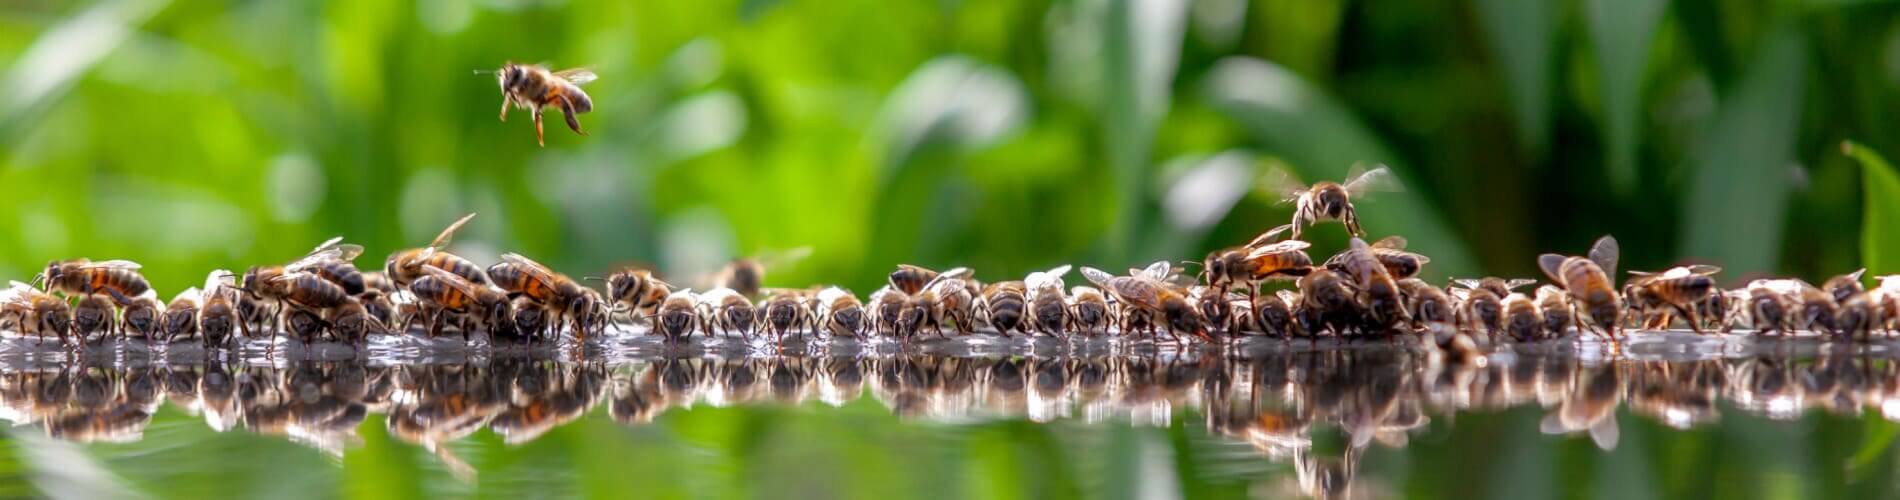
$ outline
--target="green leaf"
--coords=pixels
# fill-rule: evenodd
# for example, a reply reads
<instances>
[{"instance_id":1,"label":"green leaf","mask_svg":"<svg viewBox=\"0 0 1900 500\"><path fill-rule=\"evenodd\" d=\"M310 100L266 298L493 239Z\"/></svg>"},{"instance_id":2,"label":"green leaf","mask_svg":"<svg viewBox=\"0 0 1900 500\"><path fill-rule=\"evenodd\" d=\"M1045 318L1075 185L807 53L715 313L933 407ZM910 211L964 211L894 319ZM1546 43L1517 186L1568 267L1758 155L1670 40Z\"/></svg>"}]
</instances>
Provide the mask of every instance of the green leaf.
<instances>
[{"instance_id":1,"label":"green leaf","mask_svg":"<svg viewBox=\"0 0 1900 500\"><path fill-rule=\"evenodd\" d=\"M1686 208L1681 252L1720 263L1734 275L1772 271L1777 263L1787 202L1792 183L1789 167L1794 161L1793 150L1801 112L1807 49L1798 31L1785 28L1762 42L1762 48L1735 88L1719 106L1691 160L1695 172Z\"/></svg>"},{"instance_id":2,"label":"green leaf","mask_svg":"<svg viewBox=\"0 0 1900 500\"><path fill-rule=\"evenodd\" d=\"M1589 26L1597 56L1603 116L1600 125L1607 144L1606 157L1613 186L1619 191L1627 192L1635 183L1639 124L1642 110L1641 95L1643 77L1655 31L1666 4L1661 0L1589 0L1586 4Z\"/></svg>"},{"instance_id":3,"label":"green leaf","mask_svg":"<svg viewBox=\"0 0 1900 500\"><path fill-rule=\"evenodd\" d=\"M1553 45L1560 32L1556 28L1560 6L1555 0L1477 0L1476 9L1483 29L1503 71L1516 119L1517 133L1523 145L1533 152L1542 152L1548 142L1551 119L1550 103Z\"/></svg>"},{"instance_id":4,"label":"green leaf","mask_svg":"<svg viewBox=\"0 0 1900 500\"><path fill-rule=\"evenodd\" d=\"M1864 213L1862 222L1861 249L1863 262L1871 274L1878 276L1888 274L1900 273L1900 174L1877 152L1867 147L1851 141L1845 141L1841 146L1844 153L1858 161L1862 168Z\"/></svg>"}]
</instances>

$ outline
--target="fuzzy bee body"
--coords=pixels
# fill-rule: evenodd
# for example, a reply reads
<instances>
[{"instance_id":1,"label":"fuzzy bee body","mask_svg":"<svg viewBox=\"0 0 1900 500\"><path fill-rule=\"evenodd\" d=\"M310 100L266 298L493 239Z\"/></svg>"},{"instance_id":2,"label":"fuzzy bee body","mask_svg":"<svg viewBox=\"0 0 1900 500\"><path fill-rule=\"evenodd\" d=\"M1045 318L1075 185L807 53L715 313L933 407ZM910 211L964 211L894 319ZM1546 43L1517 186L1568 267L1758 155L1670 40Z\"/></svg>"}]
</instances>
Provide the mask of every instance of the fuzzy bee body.
<instances>
[{"instance_id":1,"label":"fuzzy bee body","mask_svg":"<svg viewBox=\"0 0 1900 500\"><path fill-rule=\"evenodd\" d=\"M538 145L545 146L543 127L543 111L550 107L560 109L569 128L579 135L587 135L580 125L577 115L592 111L592 99L578 86L596 79L594 72L583 69L572 69L554 72L543 66L518 64L510 62L505 64L495 73L504 98L499 118L505 122L510 107L528 110L533 117Z\"/></svg>"}]
</instances>

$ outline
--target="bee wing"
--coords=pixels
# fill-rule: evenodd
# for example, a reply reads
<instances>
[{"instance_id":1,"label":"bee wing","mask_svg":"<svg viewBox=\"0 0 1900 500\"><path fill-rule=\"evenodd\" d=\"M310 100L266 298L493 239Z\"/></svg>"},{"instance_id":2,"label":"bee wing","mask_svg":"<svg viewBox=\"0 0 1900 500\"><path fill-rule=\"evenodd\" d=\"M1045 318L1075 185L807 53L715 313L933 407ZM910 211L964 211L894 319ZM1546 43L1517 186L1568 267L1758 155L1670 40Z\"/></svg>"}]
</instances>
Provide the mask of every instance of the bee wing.
<instances>
[{"instance_id":1,"label":"bee wing","mask_svg":"<svg viewBox=\"0 0 1900 500\"><path fill-rule=\"evenodd\" d=\"M194 302L201 302L202 292L198 287L191 287L177 294L172 300L172 302L177 302L183 300L188 300Z\"/></svg>"},{"instance_id":2,"label":"bee wing","mask_svg":"<svg viewBox=\"0 0 1900 500\"><path fill-rule=\"evenodd\" d=\"M1275 167L1271 169L1261 178L1260 185L1261 189L1278 197L1280 202L1285 203L1295 202L1311 188L1299 180L1287 169Z\"/></svg>"},{"instance_id":3,"label":"bee wing","mask_svg":"<svg viewBox=\"0 0 1900 500\"><path fill-rule=\"evenodd\" d=\"M1269 244L1279 237L1279 235L1291 230L1294 226L1290 223L1275 227L1257 236L1249 242L1246 246L1255 247Z\"/></svg>"},{"instance_id":4,"label":"bee wing","mask_svg":"<svg viewBox=\"0 0 1900 500\"><path fill-rule=\"evenodd\" d=\"M111 269L134 270L139 270L142 266L135 262L127 260L107 260L109 261L92 262L82 265L81 269Z\"/></svg>"},{"instance_id":5,"label":"bee wing","mask_svg":"<svg viewBox=\"0 0 1900 500\"><path fill-rule=\"evenodd\" d=\"M927 282L920 290L930 288L941 282L956 279L960 279L965 278L972 274L972 270L966 267L958 267L940 273Z\"/></svg>"},{"instance_id":6,"label":"bee wing","mask_svg":"<svg viewBox=\"0 0 1900 500\"><path fill-rule=\"evenodd\" d=\"M1362 165L1355 165L1344 185L1349 195L1356 198L1371 192L1395 192L1403 189L1388 167L1381 165L1366 171Z\"/></svg>"},{"instance_id":7,"label":"bee wing","mask_svg":"<svg viewBox=\"0 0 1900 500\"><path fill-rule=\"evenodd\" d=\"M1481 282L1480 280L1472 279L1454 279L1453 282L1457 287L1461 287L1465 289L1474 289L1478 288Z\"/></svg>"},{"instance_id":8,"label":"bee wing","mask_svg":"<svg viewBox=\"0 0 1900 500\"><path fill-rule=\"evenodd\" d=\"M228 270L221 269L212 271L208 274L203 288L206 292L216 294L220 289L228 287L235 288L235 274Z\"/></svg>"},{"instance_id":9,"label":"bee wing","mask_svg":"<svg viewBox=\"0 0 1900 500\"><path fill-rule=\"evenodd\" d=\"M1025 278L1025 285L1032 292L1039 290L1052 288L1059 291L1065 286L1063 276L1069 273L1072 267L1066 264L1046 271L1033 272Z\"/></svg>"},{"instance_id":10,"label":"bee wing","mask_svg":"<svg viewBox=\"0 0 1900 500\"><path fill-rule=\"evenodd\" d=\"M422 268L426 275L435 277L441 280L449 286L456 289L465 295L472 298L476 296L476 291L473 285L460 276L437 267L424 264Z\"/></svg>"},{"instance_id":11,"label":"bee wing","mask_svg":"<svg viewBox=\"0 0 1900 500\"><path fill-rule=\"evenodd\" d=\"M579 68L573 68L552 73L553 75L569 82L575 85L580 85L588 83L597 79L597 75L590 68L584 67Z\"/></svg>"},{"instance_id":12,"label":"bee wing","mask_svg":"<svg viewBox=\"0 0 1900 500\"><path fill-rule=\"evenodd\" d=\"M1532 279L1513 279L1506 281L1505 285L1507 290L1517 288L1536 283L1536 280Z\"/></svg>"},{"instance_id":13,"label":"bee wing","mask_svg":"<svg viewBox=\"0 0 1900 500\"><path fill-rule=\"evenodd\" d=\"M755 258L762 267L771 268L785 267L793 265L812 255L813 251L810 246L801 246L785 250L773 252L761 252Z\"/></svg>"},{"instance_id":14,"label":"bee wing","mask_svg":"<svg viewBox=\"0 0 1900 500\"><path fill-rule=\"evenodd\" d=\"M1471 288L1463 288L1456 287L1448 289L1448 291L1453 297L1460 301L1467 301L1472 290Z\"/></svg>"},{"instance_id":15,"label":"bee wing","mask_svg":"<svg viewBox=\"0 0 1900 500\"><path fill-rule=\"evenodd\" d=\"M476 213L469 213L446 227L438 235L429 246L430 248L443 247L450 243L455 233L477 215Z\"/></svg>"},{"instance_id":16,"label":"bee wing","mask_svg":"<svg viewBox=\"0 0 1900 500\"><path fill-rule=\"evenodd\" d=\"M1291 305L1298 302L1300 298L1299 294L1295 291L1282 289L1275 292L1275 295L1288 305Z\"/></svg>"},{"instance_id":17,"label":"bee wing","mask_svg":"<svg viewBox=\"0 0 1900 500\"><path fill-rule=\"evenodd\" d=\"M1609 276L1614 277L1620 253L1620 247L1614 236L1606 235L1597 240L1593 245L1588 256L1594 262Z\"/></svg>"},{"instance_id":18,"label":"bee wing","mask_svg":"<svg viewBox=\"0 0 1900 500\"><path fill-rule=\"evenodd\" d=\"M1104 271L1094 268L1085 266L1081 268L1081 272L1086 279L1098 287L1104 289L1109 289L1109 283L1114 277L1113 275Z\"/></svg>"},{"instance_id":19,"label":"bee wing","mask_svg":"<svg viewBox=\"0 0 1900 500\"><path fill-rule=\"evenodd\" d=\"M1396 235L1392 235L1380 239L1371 243L1370 246L1374 248L1380 248L1396 250L1401 250L1405 249L1408 243L1407 239L1402 236Z\"/></svg>"},{"instance_id":20,"label":"bee wing","mask_svg":"<svg viewBox=\"0 0 1900 500\"><path fill-rule=\"evenodd\" d=\"M1155 262L1144 268L1138 271L1131 269L1131 275L1139 276L1161 281L1168 281L1174 273L1171 262L1164 260Z\"/></svg>"},{"instance_id":21,"label":"bee wing","mask_svg":"<svg viewBox=\"0 0 1900 500\"><path fill-rule=\"evenodd\" d=\"M1255 248L1248 253L1249 259L1293 251L1303 250L1310 247L1310 243L1305 241L1297 240L1288 240L1261 247Z\"/></svg>"},{"instance_id":22,"label":"bee wing","mask_svg":"<svg viewBox=\"0 0 1900 500\"><path fill-rule=\"evenodd\" d=\"M1547 277L1553 281L1561 284L1563 280L1561 273L1562 264L1568 259L1564 256L1556 254L1547 253L1539 256L1538 260L1538 264L1541 270L1545 273Z\"/></svg>"},{"instance_id":23,"label":"bee wing","mask_svg":"<svg viewBox=\"0 0 1900 500\"><path fill-rule=\"evenodd\" d=\"M1866 271L1866 268L1862 268L1846 275L1844 275L1854 281L1860 282ZM1696 274L1714 274L1719 272L1720 268L1715 268L1715 271L1705 273L1699 272ZM1695 266L1698 267L1714 267L1712 266Z\"/></svg>"}]
</instances>

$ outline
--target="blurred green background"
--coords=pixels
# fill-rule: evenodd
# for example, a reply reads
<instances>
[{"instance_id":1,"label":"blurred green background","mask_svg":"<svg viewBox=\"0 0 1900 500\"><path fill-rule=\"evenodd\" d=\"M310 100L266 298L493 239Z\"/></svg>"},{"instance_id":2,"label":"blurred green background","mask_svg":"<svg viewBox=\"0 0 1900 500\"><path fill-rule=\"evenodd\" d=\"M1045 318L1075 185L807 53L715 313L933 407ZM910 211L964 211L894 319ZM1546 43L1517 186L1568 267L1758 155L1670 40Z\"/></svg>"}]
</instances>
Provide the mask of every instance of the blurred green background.
<instances>
[{"instance_id":1,"label":"blurred green background","mask_svg":"<svg viewBox=\"0 0 1900 500\"><path fill-rule=\"evenodd\" d=\"M78 256L137 259L166 296L218 268L288 260L333 234L368 245L367 267L391 250L420 245L462 212L481 212L457 248L481 262L517 250L580 276L632 262L657 266L680 282L713 270L726 258L811 246L813 256L768 278L782 287L837 281L867 294L894 263L973 267L983 279L1003 279L1068 261L1116 269L1152 259L1192 259L1286 221L1292 209L1258 186L1268 168L1288 168L1305 180L1341 178L1353 162L1386 162L1408 189L1376 196L1361 209L1373 235L1402 234L1435 260L1429 278L1486 273L1531 277L1537 252L1581 252L1598 234L1617 234L1630 269L1694 260L1728 266L1726 282L1769 271L1819 279L1862 263L1863 172L1839 147L1850 138L1875 151L1900 151L1900 29L1893 1L1488 0L1419 3L1212 0L944 1L461 1L78 2L19 0L0 4L0 235L0 276L27 277L50 259ZM581 138L550 122L547 148L535 147L527 114L497 122L500 95L490 70L509 60L592 67L602 78L586 87L597 103ZM1343 247L1344 231L1335 223L1314 232L1319 254Z\"/></svg>"}]
</instances>

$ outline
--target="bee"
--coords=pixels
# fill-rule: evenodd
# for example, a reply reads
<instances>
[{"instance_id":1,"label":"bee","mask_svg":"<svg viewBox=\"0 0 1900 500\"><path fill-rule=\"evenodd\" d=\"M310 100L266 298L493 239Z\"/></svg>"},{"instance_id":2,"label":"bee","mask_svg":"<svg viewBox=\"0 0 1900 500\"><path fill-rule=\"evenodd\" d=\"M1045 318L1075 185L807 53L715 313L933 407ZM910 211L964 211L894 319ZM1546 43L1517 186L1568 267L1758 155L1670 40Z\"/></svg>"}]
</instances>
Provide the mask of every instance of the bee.
<instances>
[{"instance_id":1,"label":"bee","mask_svg":"<svg viewBox=\"0 0 1900 500\"><path fill-rule=\"evenodd\" d=\"M1453 281L1461 287L1453 291L1462 302L1466 324L1475 331L1481 331L1494 341L1496 333L1504 329L1505 312L1502 301L1512 293L1512 289L1533 283L1533 280L1521 279L1505 280L1493 276L1478 280L1462 279Z\"/></svg>"},{"instance_id":2,"label":"bee","mask_svg":"<svg viewBox=\"0 0 1900 500\"><path fill-rule=\"evenodd\" d=\"M367 289L366 277L353 263L354 259L361 255L365 249L359 245L341 243L342 237L335 237L319 245L303 258L284 267L286 272L308 271L340 286L348 295L355 296L363 294Z\"/></svg>"},{"instance_id":3,"label":"bee","mask_svg":"<svg viewBox=\"0 0 1900 500\"><path fill-rule=\"evenodd\" d=\"M354 348L360 345L373 333L387 333L388 329L379 319L372 315L362 302L353 298L346 298L343 302L335 307L325 310L323 319L331 328L338 340L349 344Z\"/></svg>"},{"instance_id":4,"label":"bee","mask_svg":"<svg viewBox=\"0 0 1900 500\"><path fill-rule=\"evenodd\" d=\"M1793 320L1796 327L1822 333L1840 334L1839 326L1836 322L1839 308L1839 304L1830 293L1807 284L1797 282L1800 286L1790 296L1794 298L1795 307Z\"/></svg>"},{"instance_id":5,"label":"bee","mask_svg":"<svg viewBox=\"0 0 1900 500\"><path fill-rule=\"evenodd\" d=\"M1457 321L1457 313L1450 296L1441 289L1417 278L1401 278L1397 283L1408 304L1407 308L1415 328L1422 330L1433 325L1453 326Z\"/></svg>"},{"instance_id":6,"label":"bee","mask_svg":"<svg viewBox=\"0 0 1900 500\"><path fill-rule=\"evenodd\" d=\"M771 294L757 313L759 317L755 320L761 323L775 335L775 346L782 349L784 335L788 332L809 326L812 320L810 311L806 306L806 300L799 292L790 290L780 290Z\"/></svg>"},{"instance_id":7,"label":"bee","mask_svg":"<svg viewBox=\"0 0 1900 500\"><path fill-rule=\"evenodd\" d=\"M628 312L633 318L644 318L652 316L671 291L670 285L654 276L647 269L625 268L610 275L606 280L609 300L613 303L612 312Z\"/></svg>"},{"instance_id":8,"label":"bee","mask_svg":"<svg viewBox=\"0 0 1900 500\"><path fill-rule=\"evenodd\" d=\"M1879 311L1875 304L1872 294L1862 291L1850 295L1844 300L1839 301L1834 322L1835 327L1842 336L1852 338L1857 335L1864 339L1871 337L1871 333L1878 328L1882 321L1879 315Z\"/></svg>"},{"instance_id":9,"label":"bee","mask_svg":"<svg viewBox=\"0 0 1900 500\"><path fill-rule=\"evenodd\" d=\"M1863 268L1853 272L1833 277L1823 283L1822 290L1828 292L1838 302L1844 302L1852 295L1866 291L1861 281L1867 269Z\"/></svg>"},{"instance_id":10,"label":"bee","mask_svg":"<svg viewBox=\"0 0 1900 500\"><path fill-rule=\"evenodd\" d=\"M1011 331L1019 331L1025 334L1029 333L1024 323L1027 306L1027 295L1025 283L1020 281L1005 281L990 284L984 287L978 302L977 309L1000 335L1009 336Z\"/></svg>"},{"instance_id":11,"label":"bee","mask_svg":"<svg viewBox=\"0 0 1900 500\"><path fill-rule=\"evenodd\" d=\"M1425 264L1430 263L1430 257L1404 250L1408 243L1404 237L1393 235L1370 243L1368 251L1386 270L1395 280L1406 279L1417 275ZM1341 253L1330 258L1322 265L1337 270L1344 271L1344 259L1347 253Z\"/></svg>"},{"instance_id":12,"label":"bee","mask_svg":"<svg viewBox=\"0 0 1900 500\"><path fill-rule=\"evenodd\" d=\"M116 330L116 322L114 306L113 302L97 295L84 295L74 309L73 332L83 342L91 343L93 333L109 333Z\"/></svg>"},{"instance_id":13,"label":"bee","mask_svg":"<svg viewBox=\"0 0 1900 500\"><path fill-rule=\"evenodd\" d=\"M1606 235L1596 241L1586 258L1553 254L1541 254L1538 262L1541 269L1550 279L1570 294L1573 308L1579 320L1586 321L1601 334L1606 334L1613 339L1619 338L1618 326L1621 322L1622 304L1613 280L1621 248L1613 237Z\"/></svg>"},{"instance_id":14,"label":"bee","mask_svg":"<svg viewBox=\"0 0 1900 500\"><path fill-rule=\"evenodd\" d=\"M1333 258L1338 261L1338 270L1352 277L1359 290L1359 302L1364 305L1367 317L1375 327L1388 329L1395 325L1410 321L1396 283L1384 264L1374 256L1370 246L1362 239L1355 237L1350 240L1350 249Z\"/></svg>"},{"instance_id":15,"label":"bee","mask_svg":"<svg viewBox=\"0 0 1900 500\"><path fill-rule=\"evenodd\" d=\"M1546 327L1538 304L1522 293L1511 293L1505 297L1502 303L1504 320L1503 329L1509 337L1521 342L1535 340Z\"/></svg>"},{"instance_id":16,"label":"bee","mask_svg":"<svg viewBox=\"0 0 1900 500\"><path fill-rule=\"evenodd\" d=\"M578 341L585 342L594 325L589 320L594 309L603 307L585 288L570 278L524 256L512 252L501 255L503 261L489 268L488 275L495 284L510 294L529 297L551 310L557 335L567 325L572 324Z\"/></svg>"},{"instance_id":17,"label":"bee","mask_svg":"<svg viewBox=\"0 0 1900 500\"><path fill-rule=\"evenodd\" d=\"M161 316L159 330L164 334L166 343L172 342L180 338L190 338L198 335L198 323L197 318L203 301L201 288L191 287L175 296L167 305Z\"/></svg>"},{"instance_id":18,"label":"bee","mask_svg":"<svg viewBox=\"0 0 1900 500\"><path fill-rule=\"evenodd\" d=\"M367 288L363 293L354 297L364 307L367 314L383 325L393 325L398 323L397 306L391 298L391 293L375 288Z\"/></svg>"},{"instance_id":19,"label":"bee","mask_svg":"<svg viewBox=\"0 0 1900 500\"><path fill-rule=\"evenodd\" d=\"M1746 306L1750 321L1758 333L1765 334L1769 332L1788 333L1792 316L1789 311L1793 306L1789 302L1788 297L1775 282L1781 280L1756 280L1747 286L1748 297Z\"/></svg>"},{"instance_id":20,"label":"bee","mask_svg":"<svg viewBox=\"0 0 1900 500\"><path fill-rule=\"evenodd\" d=\"M546 335L551 324L548 316L550 311L540 303L527 296L519 296L511 299L509 307L512 311L513 334L522 338L513 340L525 340L530 343L537 337Z\"/></svg>"},{"instance_id":21,"label":"bee","mask_svg":"<svg viewBox=\"0 0 1900 500\"><path fill-rule=\"evenodd\" d=\"M769 253L754 257L734 259L707 281L714 288L730 288L749 298L758 297L763 286L765 274L768 268L776 268L796 262L809 256L812 250L808 247L800 247L785 252Z\"/></svg>"},{"instance_id":22,"label":"bee","mask_svg":"<svg viewBox=\"0 0 1900 500\"><path fill-rule=\"evenodd\" d=\"M478 285L457 274L424 263L421 267L425 275L411 283L409 288L421 304L421 311L409 319L427 321L427 335L432 338L439 336L450 314L458 318L464 341L468 339L471 329L487 324L490 329L513 329L512 303L505 293L484 285ZM403 326L402 331L410 331L409 326Z\"/></svg>"},{"instance_id":23,"label":"bee","mask_svg":"<svg viewBox=\"0 0 1900 500\"><path fill-rule=\"evenodd\" d=\"M711 308L710 328L722 334L739 333L749 341L754 328L756 311L752 303L746 296L731 288L716 288L700 296L702 303Z\"/></svg>"},{"instance_id":24,"label":"bee","mask_svg":"<svg viewBox=\"0 0 1900 500\"><path fill-rule=\"evenodd\" d=\"M888 281L891 286L907 295L915 295L922 291L926 285L936 278L941 273L923 267L906 264L899 264L897 269L888 275Z\"/></svg>"},{"instance_id":25,"label":"bee","mask_svg":"<svg viewBox=\"0 0 1900 500\"><path fill-rule=\"evenodd\" d=\"M870 297L871 319L871 329L879 335L899 337L906 340L916 330L905 328L905 313L908 308L910 300L909 295L891 286L887 285L874 292Z\"/></svg>"},{"instance_id":26,"label":"bee","mask_svg":"<svg viewBox=\"0 0 1900 500\"><path fill-rule=\"evenodd\" d=\"M828 331L832 336L848 336L861 339L866 328L866 316L861 301L848 290L833 286L819 291L815 299L820 329Z\"/></svg>"},{"instance_id":27,"label":"bee","mask_svg":"<svg viewBox=\"0 0 1900 500\"><path fill-rule=\"evenodd\" d=\"M1342 221L1351 235L1363 237L1365 233L1359 222L1353 203L1353 198L1362 198L1372 191L1389 191L1398 189L1396 181L1388 168L1380 166L1368 171L1355 164L1344 183L1322 181L1310 186L1303 185L1284 170L1276 170L1275 175L1268 178L1270 188L1284 196L1282 201L1293 203L1296 209L1291 222L1291 239L1300 240L1303 228L1320 222L1335 220Z\"/></svg>"},{"instance_id":28,"label":"bee","mask_svg":"<svg viewBox=\"0 0 1900 500\"><path fill-rule=\"evenodd\" d=\"M1715 289L1706 297L1692 306L1692 310L1703 319L1703 329L1719 329L1725 333L1729 331L1729 314L1734 308L1735 296L1721 289Z\"/></svg>"},{"instance_id":29,"label":"bee","mask_svg":"<svg viewBox=\"0 0 1900 500\"><path fill-rule=\"evenodd\" d=\"M1900 330L1900 275L1888 275L1877 277L1881 285L1870 292L1875 294L1877 308L1883 321L1882 327L1890 333Z\"/></svg>"},{"instance_id":30,"label":"bee","mask_svg":"<svg viewBox=\"0 0 1900 500\"><path fill-rule=\"evenodd\" d=\"M246 323L239 318L239 301L233 273L227 270L216 270L208 275L202 292L203 304L198 311L198 329L203 335L203 339L207 347L214 347L226 345L235 329L249 337Z\"/></svg>"},{"instance_id":31,"label":"bee","mask_svg":"<svg viewBox=\"0 0 1900 500\"><path fill-rule=\"evenodd\" d=\"M388 276L383 270L360 272L366 293L373 291L377 291L382 292L385 296L396 294L399 290L398 286Z\"/></svg>"},{"instance_id":32,"label":"bee","mask_svg":"<svg viewBox=\"0 0 1900 500\"><path fill-rule=\"evenodd\" d=\"M941 336L946 323L960 335L966 335L972 332L978 292L974 281L968 278L973 272L967 268L956 268L936 275L917 293L912 295L913 308L921 306L928 314L924 326L933 327Z\"/></svg>"},{"instance_id":33,"label":"bee","mask_svg":"<svg viewBox=\"0 0 1900 500\"><path fill-rule=\"evenodd\" d=\"M55 261L48 264L39 278L48 291L57 291L70 295L99 295L110 296L119 306L130 306L136 298L151 290L149 283L138 271L142 266L134 262L123 260L95 262L82 258L64 261Z\"/></svg>"},{"instance_id":34,"label":"bee","mask_svg":"<svg viewBox=\"0 0 1900 500\"><path fill-rule=\"evenodd\" d=\"M505 123L510 106L528 110L533 117L538 145L545 146L542 114L544 109L557 106L562 112L569 128L579 135L588 135L581 128L577 115L591 111L592 107L591 99L579 86L595 80L597 76L592 71L582 68L571 69L555 72L542 65L525 65L507 62L495 74L504 97L499 119Z\"/></svg>"},{"instance_id":35,"label":"bee","mask_svg":"<svg viewBox=\"0 0 1900 500\"><path fill-rule=\"evenodd\" d=\"M1575 319L1568 296L1561 288L1554 285L1543 285L1536 289L1536 296L1537 304L1544 318L1546 335L1552 338L1562 338Z\"/></svg>"},{"instance_id":36,"label":"bee","mask_svg":"<svg viewBox=\"0 0 1900 500\"><path fill-rule=\"evenodd\" d=\"M120 332L123 338L151 338L158 332L160 324L160 313L166 308L165 304L158 299L155 291L149 290L133 299L131 304L124 306L121 312L121 321L123 326Z\"/></svg>"},{"instance_id":37,"label":"bee","mask_svg":"<svg viewBox=\"0 0 1900 500\"><path fill-rule=\"evenodd\" d=\"M480 268L466 259L443 250L451 241L455 233L469 222L476 214L470 213L452 223L436 236L427 247L402 250L391 254L386 260L383 274L398 287L408 287L415 280L425 275L423 266L433 266L460 276L463 280L475 285L484 285L488 283Z\"/></svg>"},{"instance_id":38,"label":"bee","mask_svg":"<svg viewBox=\"0 0 1900 500\"><path fill-rule=\"evenodd\" d=\"M340 307L353 301L342 287L312 272L296 272L272 276L260 289L265 297L273 297L289 306L289 310L284 319L287 323L294 318L300 322L290 325L290 332L306 343L314 341L321 331L330 325L321 316L332 309Z\"/></svg>"},{"instance_id":39,"label":"bee","mask_svg":"<svg viewBox=\"0 0 1900 500\"><path fill-rule=\"evenodd\" d=\"M1096 288L1087 286L1077 286L1070 289L1069 304L1071 322L1072 326L1090 334L1099 334L1107 332L1111 315L1111 309L1106 295Z\"/></svg>"},{"instance_id":40,"label":"bee","mask_svg":"<svg viewBox=\"0 0 1900 500\"><path fill-rule=\"evenodd\" d=\"M1266 335L1276 337L1291 337L1293 325L1293 314L1289 303L1277 294L1264 294L1256 297L1250 301L1252 310L1251 315L1258 329Z\"/></svg>"},{"instance_id":41,"label":"bee","mask_svg":"<svg viewBox=\"0 0 1900 500\"><path fill-rule=\"evenodd\" d=\"M1715 291L1715 283L1711 275L1719 273L1720 267L1699 265L1674 267L1662 273L1629 272L1635 277L1626 282L1626 297L1633 295L1628 290L1639 289L1645 306L1653 308L1666 306L1681 314L1697 334L1702 332L1702 318L1697 305ZM1644 326L1651 329L1668 328L1669 318L1663 315L1661 322ZM1629 302L1636 303L1637 299L1632 297Z\"/></svg>"},{"instance_id":42,"label":"bee","mask_svg":"<svg viewBox=\"0 0 1900 500\"><path fill-rule=\"evenodd\" d=\"M1231 334L1235 329L1236 321L1231 301L1227 295L1217 288L1209 286L1192 286L1187 291L1188 301L1194 305L1197 312L1205 323L1205 330L1211 334L1223 336Z\"/></svg>"},{"instance_id":43,"label":"bee","mask_svg":"<svg viewBox=\"0 0 1900 500\"><path fill-rule=\"evenodd\" d=\"M1292 302L1295 323L1307 336L1315 336L1324 331L1330 331L1337 335L1350 334L1359 324L1360 310L1357 294L1352 283L1352 278L1341 272L1321 267L1298 280L1298 294L1288 291L1288 298L1296 294L1299 300Z\"/></svg>"},{"instance_id":44,"label":"bee","mask_svg":"<svg viewBox=\"0 0 1900 500\"><path fill-rule=\"evenodd\" d=\"M1025 279L1031 328L1038 332L1067 337L1070 326L1071 317L1068 298L1064 291L1064 276L1070 272L1071 266L1065 264L1049 270L1030 273Z\"/></svg>"},{"instance_id":45,"label":"bee","mask_svg":"<svg viewBox=\"0 0 1900 500\"><path fill-rule=\"evenodd\" d=\"M1311 244L1296 239L1277 242L1271 240L1294 226L1284 225L1264 233L1244 246L1214 251L1203 260L1203 279L1209 285L1225 291L1238 287L1251 297L1255 294L1260 283L1279 280L1293 280L1308 273L1313 265L1311 259L1304 251Z\"/></svg>"},{"instance_id":46,"label":"bee","mask_svg":"<svg viewBox=\"0 0 1900 500\"><path fill-rule=\"evenodd\" d=\"M1083 267L1082 272L1085 278L1111 295L1125 308L1132 308L1133 311L1123 311L1124 317L1122 328L1123 332L1130 331L1129 318L1131 312L1139 312L1150 317L1158 317L1165 331L1172 337L1178 332L1184 332L1204 339L1208 338L1199 314L1180 289L1170 281L1172 276L1169 262L1161 261L1140 270L1131 270L1131 276L1115 276L1095 268Z\"/></svg>"},{"instance_id":47,"label":"bee","mask_svg":"<svg viewBox=\"0 0 1900 500\"><path fill-rule=\"evenodd\" d=\"M13 281L8 290L0 291L0 330L12 329L24 334L36 335L37 340L43 342L46 334L54 333L63 345L73 325L74 317L70 303L66 300L42 291L24 283Z\"/></svg>"},{"instance_id":48,"label":"bee","mask_svg":"<svg viewBox=\"0 0 1900 500\"><path fill-rule=\"evenodd\" d=\"M247 293L242 293L241 287L237 286L234 279L233 289L236 294L235 301L236 311L240 320L239 325L239 332L247 339L253 338L253 333L269 335L273 326L271 322L275 315L263 299Z\"/></svg>"},{"instance_id":49,"label":"bee","mask_svg":"<svg viewBox=\"0 0 1900 500\"><path fill-rule=\"evenodd\" d=\"M664 336L669 344L688 337L696 329L699 322L699 298L687 288L670 294L658 308L654 318L654 331Z\"/></svg>"}]
</instances>

